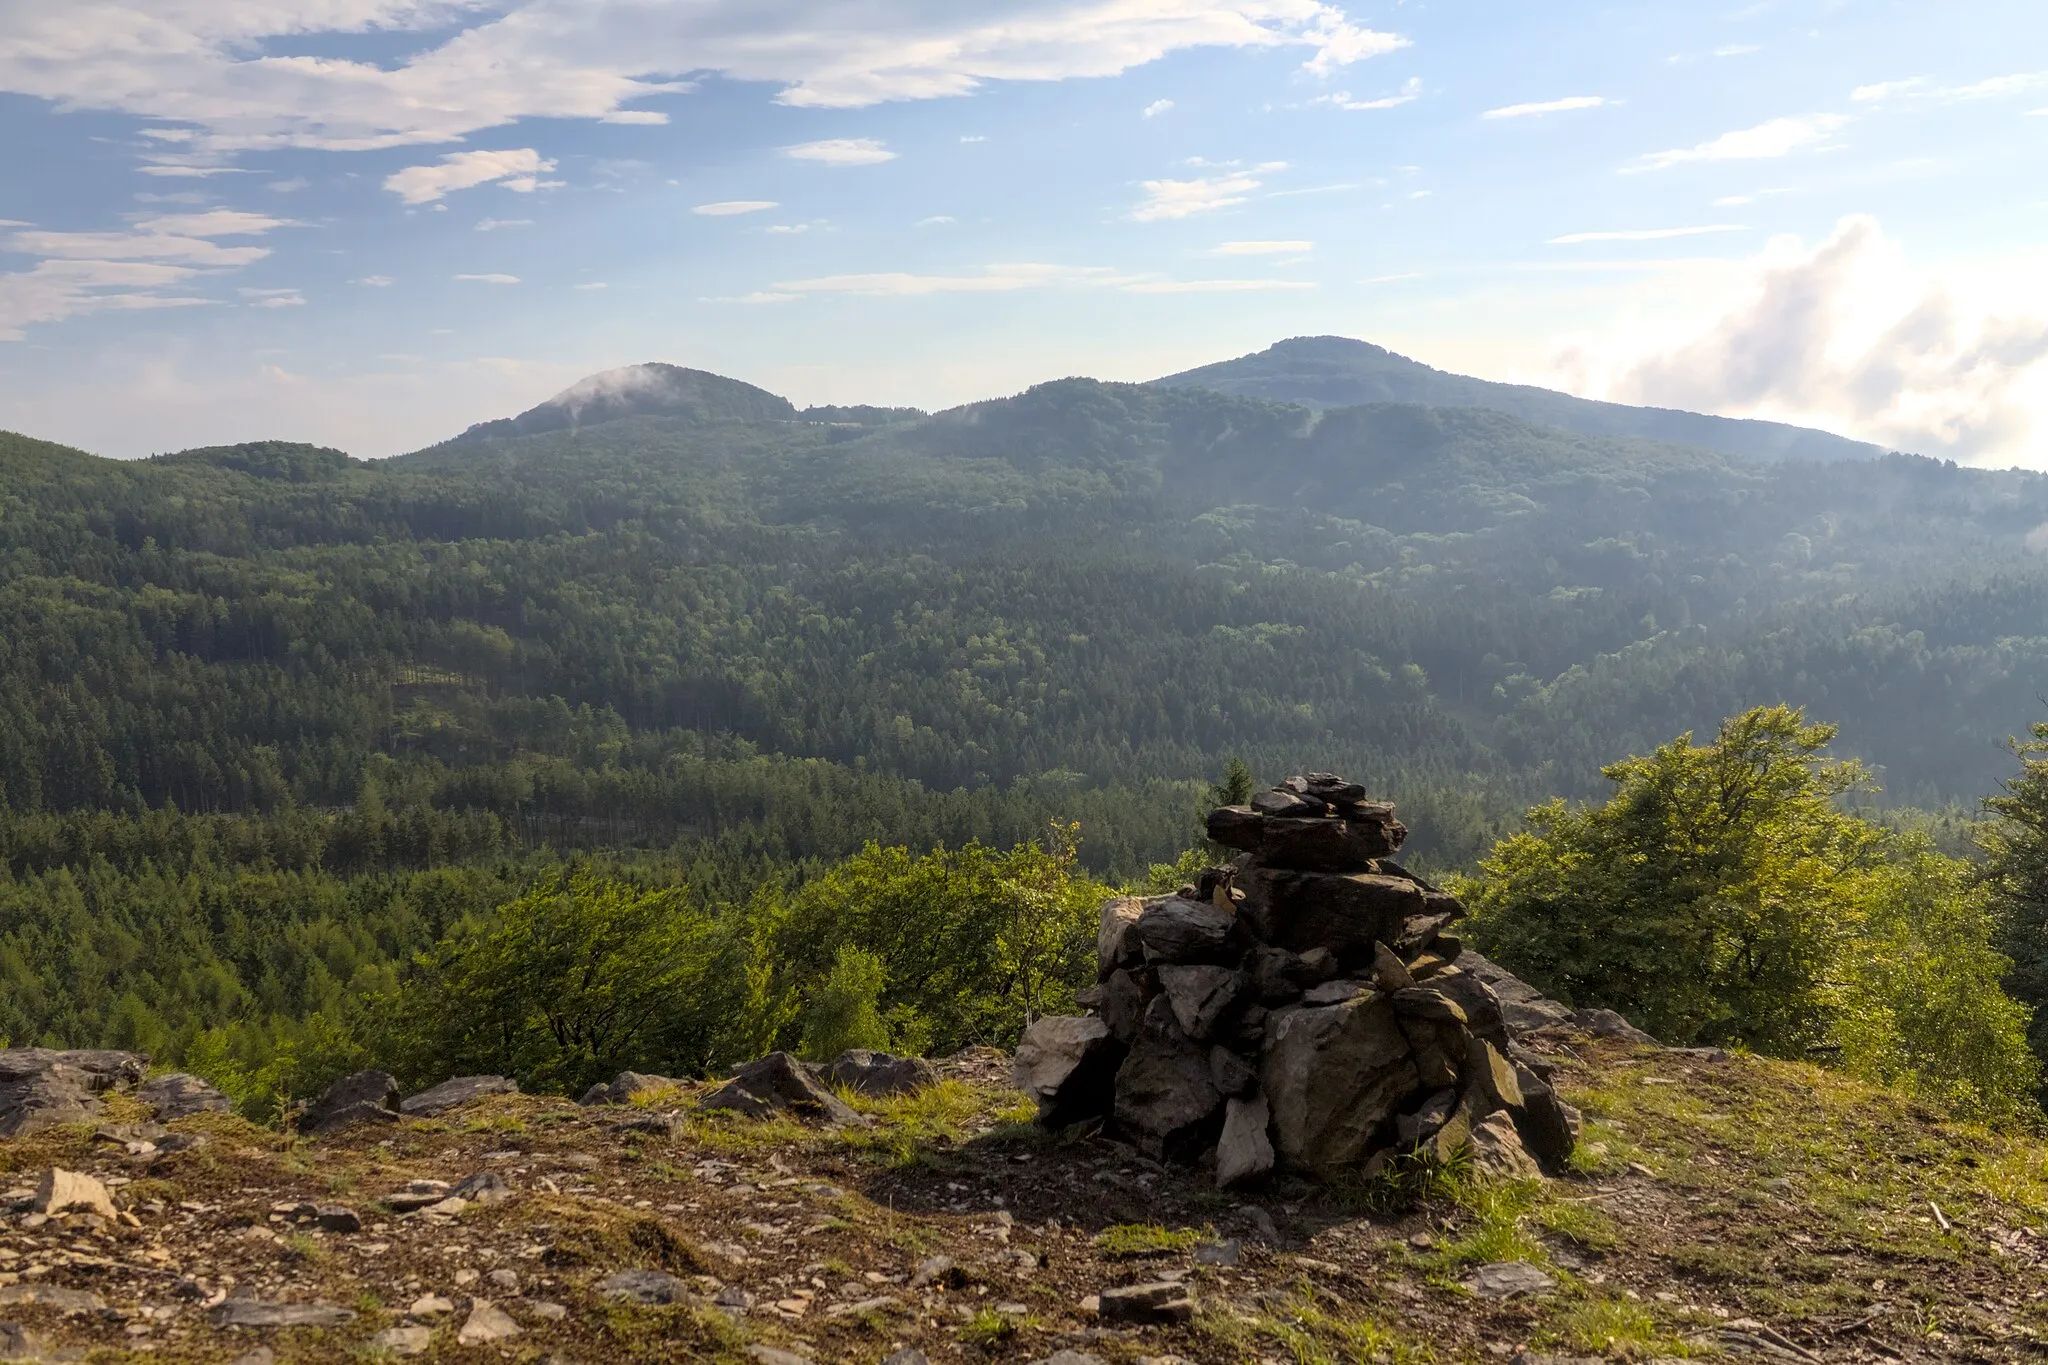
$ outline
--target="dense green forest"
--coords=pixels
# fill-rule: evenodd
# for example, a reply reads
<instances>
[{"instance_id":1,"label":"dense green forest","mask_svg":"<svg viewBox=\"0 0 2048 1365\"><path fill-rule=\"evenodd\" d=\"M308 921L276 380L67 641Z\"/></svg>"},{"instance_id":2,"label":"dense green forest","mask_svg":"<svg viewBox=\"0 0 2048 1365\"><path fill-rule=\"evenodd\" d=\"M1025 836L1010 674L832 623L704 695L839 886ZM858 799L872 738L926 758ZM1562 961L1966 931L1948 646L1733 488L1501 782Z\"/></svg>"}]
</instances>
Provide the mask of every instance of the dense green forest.
<instances>
[{"instance_id":1,"label":"dense green forest","mask_svg":"<svg viewBox=\"0 0 2048 1365\"><path fill-rule=\"evenodd\" d=\"M1836 750L1867 765L1900 822L1950 830L2017 769L2005 740L2039 718L2048 689L2048 561L2029 544L2048 521L2048 478L1895 456L1852 464L1752 463L1702 449L1537 427L1493 411L1393 405L1323 410L1195 390L1066 380L950 413L795 408L748 385L690 374L685 398L534 413L389 462L274 442L117 463L16 435L0 438L0 1035L22 1041L230 1048L249 1069L340 1054L352 1003L395 988L414 956L576 866L597 866L702 912L800 899L868 847L1007 849L1077 823L1074 876L1125 883L1184 852L1213 777L1235 755L1266 779L1310 767L1344 770L1401 804L1422 867L1473 868L1529 805L1602 793L1601 767L1758 704L1787 702L1840 727Z\"/></svg>"}]
</instances>

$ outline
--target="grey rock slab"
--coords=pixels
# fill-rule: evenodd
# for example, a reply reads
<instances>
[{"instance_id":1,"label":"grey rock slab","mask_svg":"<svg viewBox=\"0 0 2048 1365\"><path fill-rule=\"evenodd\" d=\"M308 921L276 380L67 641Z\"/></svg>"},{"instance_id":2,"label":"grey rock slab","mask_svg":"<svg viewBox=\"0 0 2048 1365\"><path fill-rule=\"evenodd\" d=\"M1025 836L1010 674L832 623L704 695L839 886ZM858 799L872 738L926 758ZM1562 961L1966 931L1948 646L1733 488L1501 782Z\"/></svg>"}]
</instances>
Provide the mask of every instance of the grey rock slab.
<instances>
[{"instance_id":1,"label":"grey rock slab","mask_svg":"<svg viewBox=\"0 0 2048 1365\"><path fill-rule=\"evenodd\" d=\"M1129 931L1142 948L1146 961L1171 964L1222 963L1233 956L1232 948L1237 932L1237 916L1211 903L1174 897L1150 903Z\"/></svg>"},{"instance_id":2,"label":"grey rock slab","mask_svg":"<svg viewBox=\"0 0 2048 1365\"><path fill-rule=\"evenodd\" d=\"M905 1348L882 1358L881 1365L930 1365L927 1356L921 1351L914 1348Z\"/></svg>"},{"instance_id":3,"label":"grey rock slab","mask_svg":"<svg viewBox=\"0 0 2048 1365\"><path fill-rule=\"evenodd\" d=\"M469 1346L490 1344L512 1338L520 1334L523 1329L501 1308L488 1300L473 1300L470 1313L457 1335L458 1344Z\"/></svg>"},{"instance_id":4,"label":"grey rock slab","mask_svg":"<svg viewBox=\"0 0 2048 1365\"><path fill-rule=\"evenodd\" d=\"M755 1344L746 1348L746 1354L759 1365L814 1365L810 1357L762 1344Z\"/></svg>"},{"instance_id":5,"label":"grey rock slab","mask_svg":"<svg viewBox=\"0 0 2048 1365\"><path fill-rule=\"evenodd\" d=\"M1097 942L1098 956L1098 981L1105 981L1117 968L1135 965L1143 959L1136 941L1128 932L1142 915L1148 905L1164 898L1117 897L1105 902L1100 911Z\"/></svg>"},{"instance_id":6,"label":"grey rock slab","mask_svg":"<svg viewBox=\"0 0 2048 1365\"><path fill-rule=\"evenodd\" d=\"M41 1339L16 1324L0 1322L0 1361L34 1361L42 1359L44 1354Z\"/></svg>"},{"instance_id":7,"label":"grey rock slab","mask_svg":"<svg viewBox=\"0 0 2048 1365\"><path fill-rule=\"evenodd\" d=\"M1503 1111L1488 1116L1471 1128L1469 1140L1474 1165L1479 1171L1501 1178L1520 1179L1538 1177L1542 1174L1541 1167L1525 1147L1510 1114Z\"/></svg>"},{"instance_id":8,"label":"grey rock slab","mask_svg":"<svg viewBox=\"0 0 2048 1365\"><path fill-rule=\"evenodd\" d=\"M231 1365L275 1365L276 1355L268 1346L258 1346L236 1358Z\"/></svg>"},{"instance_id":9,"label":"grey rock slab","mask_svg":"<svg viewBox=\"0 0 2048 1365\"><path fill-rule=\"evenodd\" d=\"M1408 1044L1388 996L1375 992L1338 1005L1319 1007L1296 1006L1275 1011L1269 1018L1261 1072L1262 1089L1272 1107L1274 1141L1279 1158L1288 1165L1312 1171L1329 1171L1357 1164L1370 1154L1375 1136L1420 1085Z\"/></svg>"},{"instance_id":10,"label":"grey rock slab","mask_svg":"<svg viewBox=\"0 0 2048 1365\"><path fill-rule=\"evenodd\" d=\"M137 1091L137 1097L161 1121L170 1121L202 1113L229 1113L233 1106L228 1097L202 1078L185 1073L171 1073L145 1081Z\"/></svg>"},{"instance_id":11,"label":"grey rock slab","mask_svg":"<svg viewBox=\"0 0 2048 1365\"><path fill-rule=\"evenodd\" d=\"M1061 1127L1106 1113L1112 1104L1114 1079L1127 1051L1124 1043L1117 1039L1103 1020L1095 1017L1047 1016L1034 1021L1022 1036L1013 1064L1013 1083L1037 1102L1040 1124Z\"/></svg>"},{"instance_id":12,"label":"grey rock slab","mask_svg":"<svg viewBox=\"0 0 2048 1365\"><path fill-rule=\"evenodd\" d=\"M502 1202L512 1197L512 1188L504 1176L497 1171L483 1171L471 1176L448 1192L448 1197L461 1199L473 1203L489 1205Z\"/></svg>"},{"instance_id":13,"label":"grey rock slab","mask_svg":"<svg viewBox=\"0 0 2048 1365\"><path fill-rule=\"evenodd\" d=\"M602 1297L646 1305L670 1305L685 1301L691 1292L685 1283L674 1275L652 1270L625 1270L610 1275L597 1283L596 1290Z\"/></svg>"},{"instance_id":14,"label":"grey rock slab","mask_svg":"<svg viewBox=\"0 0 2048 1365\"><path fill-rule=\"evenodd\" d=\"M494 1075L481 1075L452 1078L402 1100L398 1107L403 1115L418 1117L432 1117L492 1095L519 1093L517 1081L507 1077Z\"/></svg>"},{"instance_id":15,"label":"grey rock slab","mask_svg":"<svg viewBox=\"0 0 2048 1365\"><path fill-rule=\"evenodd\" d=\"M404 1356L423 1355L431 1346L432 1333L428 1327L416 1325L403 1325L384 1329L370 1338L369 1347L376 1352Z\"/></svg>"},{"instance_id":16,"label":"grey rock slab","mask_svg":"<svg viewBox=\"0 0 2048 1365\"><path fill-rule=\"evenodd\" d=\"M1315 1006L1340 1004L1367 993L1374 988L1368 983L1350 979L1338 979L1323 983L1304 992L1301 998L1302 1004Z\"/></svg>"},{"instance_id":17,"label":"grey rock slab","mask_svg":"<svg viewBox=\"0 0 2048 1365\"><path fill-rule=\"evenodd\" d=\"M270 1302L251 1298L230 1298L208 1310L206 1319L215 1327L282 1328L297 1327L330 1327L353 1321L356 1316L355 1311L327 1304Z\"/></svg>"},{"instance_id":18,"label":"grey rock slab","mask_svg":"<svg viewBox=\"0 0 2048 1365\"><path fill-rule=\"evenodd\" d=\"M396 1120L400 1094L396 1079L387 1072L368 1070L337 1080L308 1106L298 1122L299 1131L312 1134L332 1132L361 1122L391 1122Z\"/></svg>"},{"instance_id":19,"label":"grey rock slab","mask_svg":"<svg viewBox=\"0 0 2048 1365\"><path fill-rule=\"evenodd\" d=\"M86 1291L34 1282L26 1282L0 1288L0 1306L41 1306L66 1315L104 1312L107 1306L101 1295Z\"/></svg>"},{"instance_id":20,"label":"grey rock slab","mask_svg":"<svg viewBox=\"0 0 2048 1365\"><path fill-rule=\"evenodd\" d=\"M319 1227L326 1231L341 1234L349 1234L360 1232L363 1225L360 1216L353 1210L345 1206L335 1205L317 1206L314 1217Z\"/></svg>"},{"instance_id":21,"label":"grey rock slab","mask_svg":"<svg viewBox=\"0 0 2048 1365\"><path fill-rule=\"evenodd\" d=\"M1637 1027L1619 1013L1610 1009L1582 1009L1572 1013L1570 1022L1577 1027L1596 1036L1616 1039L1640 1045L1657 1045L1658 1040L1645 1031Z\"/></svg>"},{"instance_id":22,"label":"grey rock slab","mask_svg":"<svg viewBox=\"0 0 2048 1365\"><path fill-rule=\"evenodd\" d=\"M0 1049L0 1137L22 1136L69 1124L95 1122L104 1116L99 1096L110 1089L123 1088L141 1081L148 1059L136 1054L110 1051L63 1051L39 1048Z\"/></svg>"},{"instance_id":23,"label":"grey rock slab","mask_svg":"<svg viewBox=\"0 0 2048 1365\"><path fill-rule=\"evenodd\" d=\"M1242 1244L1240 1240L1232 1238L1199 1245L1195 1250L1195 1260L1197 1264L1231 1267L1240 1264Z\"/></svg>"},{"instance_id":24,"label":"grey rock slab","mask_svg":"<svg viewBox=\"0 0 2048 1365\"><path fill-rule=\"evenodd\" d=\"M1195 1304L1191 1289L1186 1284L1170 1281L1150 1283L1106 1289L1098 1295L1100 1317L1106 1322L1138 1324L1160 1324L1183 1323L1192 1320Z\"/></svg>"},{"instance_id":25,"label":"grey rock slab","mask_svg":"<svg viewBox=\"0 0 2048 1365\"><path fill-rule=\"evenodd\" d=\"M1225 1124L1217 1149L1216 1184L1219 1189L1226 1189L1259 1178L1272 1170L1275 1163L1275 1152L1268 1133L1271 1117L1269 1102L1261 1093L1248 1099L1233 1098L1227 1101Z\"/></svg>"},{"instance_id":26,"label":"grey rock slab","mask_svg":"<svg viewBox=\"0 0 2048 1365\"><path fill-rule=\"evenodd\" d=\"M1093 1354L1074 1350L1070 1348L1063 1348L1050 1356L1031 1362L1031 1365L1109 1365L1103 1358Z\"/></svg>"},{"instance_id":27,"label":"grey rock slab","mask_svg":"<svg viewBox=\"0 0 2048 1365\"><path fill-rule=\"evenodd\" d=\"M1518 1261L1485 1264L1477 1268L1472 1275L1462 1282L1463 1286L1478 1297L1496 1299L1547 1295L1556 1289L1554 1278L1532 1265Z\"/></svg>"},{"instance_id":28,"label":"grey rock slab","mask_svg":"<svg viewBox=\"0 0 2048 1365\"><path fill-rule=\"evenodd\" d=\"M944 1255L934 1255L920 1264L909 1283L910 1289L920 1289L948 1277L956 1269L956 1262L952 1257Z\"/></svg>"},{"instance_id":29,"label":"grey rock slab","mask_svg":"<svg viewBox=\"0 0 2048 1365\"><path fill-rule=\"evenodd\" d=\"M936 1083L939 1078L937 1068L924 1058L895 1056L885 1052L855 1049L843 1053L824 1069L824 1079L832 1085L863 1095L876 1097L911 1093Z\"/></svg>"},{"instance_id":30,"label":"grey rock slab","mask_svg":"<svg viewBox=\"0 0 2048 1365\"><path fill-rule=\"evenodd\" d=\"M1162 965L1156 970L1161 987L1183 1032L1193 1040L1207 1039L1247 985L1242 973L1226 967L1213 965Z\"/></svg>"},{"instance_id":31,"label":"grey rock slab","mask_svg":"<svg viewBox=\"0 0 2048 1365\"><path fill-rule=\"evenodd\" d=\"M837 1124L852 1125L862 1122L860 1116L816 1079L808 1067L786 1052L778 1051L739 1067L733 1078L700 1105L702 1111L732 1110L757 1118L784 1111Z\"/></svg>"},{"instance_id":32,"label":"grey rock slab","mask_svg":"<svg viewBox=\"0 0 2048 1365\"><path fill-rule=\"evenodd\" d=\"M1231 1097L1244 1097L1252 1093L1258 1085L1258 1073L1254 1066L1227 1047L1217 1045L1211 1047L1208 1054L1211 1081L1219 1093Z\"/></svg>"},{"instance_id":33,"label":"grey rock slab","mask_svg":"<svg viewBox=\"0 0 2048 1365\"><path fill-rule=\"evenodd\" d=\"M1129 969L1117 969L1098 987L1099 997L1094 1012L1117 1039L1126 1045L1134 1039L1146 1005L1156 986L1156 978L1148 972L1143 976Z\"/></svg>"}]
</instances>

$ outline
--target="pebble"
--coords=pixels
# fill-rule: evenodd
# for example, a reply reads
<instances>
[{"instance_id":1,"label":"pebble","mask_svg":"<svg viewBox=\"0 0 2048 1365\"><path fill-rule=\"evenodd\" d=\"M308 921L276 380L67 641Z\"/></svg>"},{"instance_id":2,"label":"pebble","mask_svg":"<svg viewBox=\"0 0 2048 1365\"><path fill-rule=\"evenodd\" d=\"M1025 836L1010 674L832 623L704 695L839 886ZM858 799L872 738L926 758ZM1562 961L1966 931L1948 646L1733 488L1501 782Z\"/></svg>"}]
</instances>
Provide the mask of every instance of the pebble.
<instances>
[{"instance_id":1,"label":"pebble","mask_svg":"<svg viewBox=\"0 0 2048 1365\"><path fill-rule=\"evenodd\" d=\"M373 1350L404 1356L422 1355L430 1348L432 1332L428 1327L415 1325L404 1325L389 1328L379 1332L370 1339L370 1345Z\"/></svg>"},{"instance_id":2,"label":"pebble","mask_svg":"<svg viewBox=\"0 0 2048 1365\"><path fill-rule=\"evenodd\" d=\"M474 1300L470 1315L458 1333L458 1343L466 1346L490 1344L519 1335L522 1329L500 1308L488 1300Z\"/></svg>"},{"instance_id":3,"label":"pebble","mask_svg":"<svg viewBox=\"0 0 2048 1365\"><path fill-rule=\"evenodd\" d=\"M1548 1294L1556 1288L1553 1278L1536 1267L1525 1262L1505 1262L1482 1265L1468 1278L1462 1282L1464 1287L1478 1297L1500 1299Z\"/></svg>"},{"instance_id":4,"label":"pebble","mask_svg":"<svg viewBox=\"0 0 2048 1365\"><path fill-rule=\"evenodd\" d=\"M447 1298L430 1294L417 1298L408 1309L409 1315L415 1317L428 1317L449 1314L455 1312L455 1304Z\"/></svg>"}]
</instances>

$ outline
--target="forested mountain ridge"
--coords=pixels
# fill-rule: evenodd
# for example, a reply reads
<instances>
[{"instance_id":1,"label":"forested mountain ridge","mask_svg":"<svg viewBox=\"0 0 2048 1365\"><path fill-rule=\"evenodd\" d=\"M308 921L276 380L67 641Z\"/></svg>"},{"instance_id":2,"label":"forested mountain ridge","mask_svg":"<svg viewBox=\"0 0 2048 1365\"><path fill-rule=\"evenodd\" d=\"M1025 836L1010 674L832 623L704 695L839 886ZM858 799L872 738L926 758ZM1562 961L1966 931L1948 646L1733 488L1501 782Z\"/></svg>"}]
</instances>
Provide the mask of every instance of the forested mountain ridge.
<instances>
[{"instance_id":1,"label":"forested mountain ridge","mask_svg":"<svg viewBox=\"0 0 2048 1365\"><path fill-rule=\"evenodd\" d=\"M1260 352L1153 381L1160 386L1204 389L1321 409L1388 402L1489 409L1537 423L1593 435L1642 438L1691 445L1746 459L1826 461L1875 458L1885 452L1878 447L1821 431L1779 423L1588 400L1543 388L1481 380L1438 370L1366 342L1327 336L1288 339Z\"/></svg>"},{"instance_id":2,"label":"forested mountain ridge","mask_svg":"<svg viewBox=\"0 0 2048 1365\"><path fill-rule=\"evenodd\" d=\"M124 465L11 437L0 460L6 799L17 810L152 806L229 810L355 802L375 758L442 808L614 820L678 827L663 772L741 743L944 791L1044 784L1072 793L1203 776L1237 752L1266 772L1321 759L1405 789L1408 806L1509 810L1550 790L1589 791L1599 764L1760 700L1793 700L1844 724L1844 745L1883 767L1897 796L1972 800L2007 769L2001 741L2031 720L2048 675L2041 564L2025 537L2048 520L2048 480L1896 457L1856 467L1756 465L1690 448L1572 434L1481 410L1382 405L1323 412L1202 392L1070 380L931 417L877 411L827 422L747 397L736 412L693 406L511 436L479 431L420 454L370 466L306 447L243 446Z\"/></svg>"}]
</instances>

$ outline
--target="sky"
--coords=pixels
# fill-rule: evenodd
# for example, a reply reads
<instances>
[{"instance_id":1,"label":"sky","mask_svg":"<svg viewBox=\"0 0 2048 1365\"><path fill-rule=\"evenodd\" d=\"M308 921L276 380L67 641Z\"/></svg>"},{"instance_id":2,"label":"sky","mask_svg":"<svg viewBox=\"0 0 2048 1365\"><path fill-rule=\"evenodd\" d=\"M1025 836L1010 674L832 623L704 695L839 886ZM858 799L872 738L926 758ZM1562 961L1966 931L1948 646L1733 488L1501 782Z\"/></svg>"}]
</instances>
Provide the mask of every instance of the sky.
<instances>
[{"instance_id":1,"label":"sky","mask_svg":"<svg viewBox=\"0 0 2048 1365\"><path fill-rule=\"evenodd\" d=\"M590 372L656 359L733 375L805 403L955 406L1069 374L1141 381L1307 335L1359 336L1446 369L1622 401L1791 420L1962 463L2048 467L2048 6L2029 0L1764 0L1757 3L1445 0L0 0L0 426L118 457L256 439L312 440L371 458L405 452L532 406Z\"/></svg>"}]
</instances>

